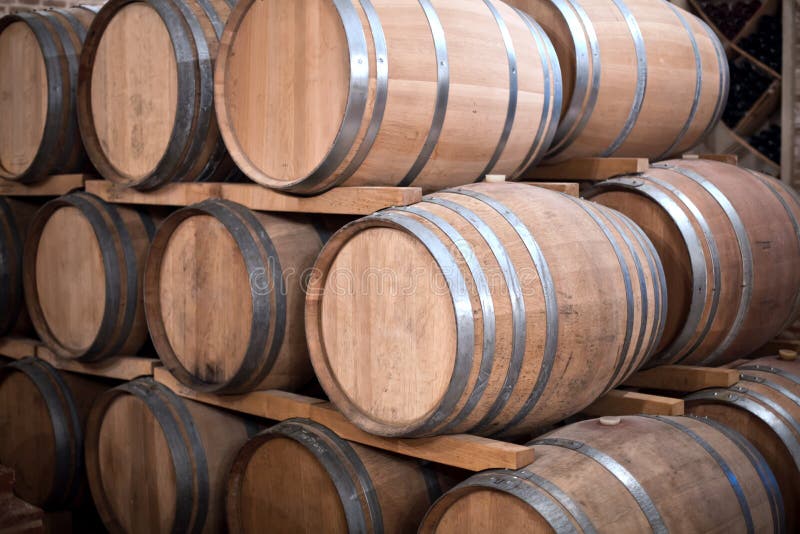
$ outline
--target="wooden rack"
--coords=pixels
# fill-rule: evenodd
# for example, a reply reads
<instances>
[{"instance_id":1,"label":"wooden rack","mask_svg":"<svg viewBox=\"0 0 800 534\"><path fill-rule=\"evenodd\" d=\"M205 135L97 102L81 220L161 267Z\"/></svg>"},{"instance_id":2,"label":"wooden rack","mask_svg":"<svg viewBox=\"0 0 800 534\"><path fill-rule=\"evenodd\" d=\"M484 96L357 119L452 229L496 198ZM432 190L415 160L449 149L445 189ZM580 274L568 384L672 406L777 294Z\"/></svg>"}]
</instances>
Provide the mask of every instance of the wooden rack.
<instances>
[{"instance_id":1,"label":"wooden rack","mask_svg":"<svg viewBox=\"0 0 800 534\"><path fill-rule=\"evenodd\" d=\"M83 188L86 181L93 180L97 180L96 176L89 174L64 174L62 175L52 175L39 182L28 184L24 184L19 182L4 180L0 180L0 195L7 196L60 196L68 193L74 190Z\"/></svg>"},{"instance_id":2,"label":"wooden rack","mask_svg":"<svg viewBox=\"0 0 800 534\"><path fill-rule=\"evenodd\" d=\"M562 163L531 168L523 173L522 179L534 181L545 180L590 181L595 182L605 180L614 176L646 172L649 167L649 160L645 158L631 158L614 157L610 158L582 158L570 160Z\"/></svg>"}]
</instances>

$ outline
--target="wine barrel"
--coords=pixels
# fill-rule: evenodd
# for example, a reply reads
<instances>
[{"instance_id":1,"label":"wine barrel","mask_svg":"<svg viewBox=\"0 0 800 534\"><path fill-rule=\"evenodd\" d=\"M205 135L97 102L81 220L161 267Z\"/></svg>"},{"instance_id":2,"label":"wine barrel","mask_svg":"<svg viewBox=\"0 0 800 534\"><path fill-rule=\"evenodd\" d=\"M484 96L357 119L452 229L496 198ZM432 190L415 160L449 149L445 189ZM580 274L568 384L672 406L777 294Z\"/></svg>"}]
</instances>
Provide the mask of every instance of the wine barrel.
<instances>
[{"instance_id":1,"label":"wine barrel","mask_svg":"<svg viewBox=\"0 0 800 534\"><path fill-rule=\"evenodd\" d=\"M717 123L726 104L729 82L727 58L719 39L701 19L668 2L660 0L509 0L510 4L530 14L542 27L552 41L560 63L564 88L560 123L545 163L555 163L578 157L603 156L634 156L661 159L683 152L699 143Z\"/></svg>"},{"instance_id":2,"label":"wine barrel","mask_svg":"<svg viewBox=\"0 0 800 534\"><path fill-rule=\"evenodd\" d=\"M78 115L81 133L90 159L103 177L117 183L143 190L154 188L169 182L225 181L239 174L227 153L219 133L213 106L213 67L224 25L234 2L219 0L182 0L171 2L152 0L111 0L100 11L87 37L79 74Z\"/></svg>"},{"instance_id":3,"label":"wine barrel","mask_svg":"<svg viewBox=\"0 0 800 534\"><path fill-rule=\"evenodd\" d=\"M10 333L19 334L26 334L31 328L30 320L25 306L23 286L22 261L24 243L28 227L36 211L37 206L27 202L0 196L0 256L3 260L0 264L0 337Z\"/></svg>"},{"instance_id":4,"label":"wine barrel","mask_svg":"<svg viewBox=\"0 0 800 534\"><path fill-rule=\"evenodd\" d=\"M515 176L542 158L555 132L561 101L561 80L555 50L534 20L498 0L373 0L369 2L311 0L298 4L281 0L242 0L233 11L222 38L215 79L216 110L223 138L238 166L253 180L272 188L302 194L315 194L339 185L419 186L428 191L474 182L488 174Z\"/></svg>"},{"instance_id":5,"label":"wine barrel","mask_svg":"<svg viewBox=\"0 0 800 534\"><path fill-rule=\"evenodd\" d=\"M562 194L524 184L484 183L441 191L410 207L389 209L349 224L332 237L319 256L310 280L306 308L306 326L311 357L319 381L337 407L360 428L379 435L414 436L464 432L487 435L527 432L573 415L623 380L646 360L659 338L665 310L665 288L659 261L646 236L624 217L604 207Z\"/></svg>"},{"instance_id":6,"label":"wine barrel","mask_svg":"<svg viewBox=\"0 0 800 534\"><path fill-rule=\"evenodd\" d=\"M471 477L440 498L428 512L419 530L420 534L504 532L547 533L642 532L708 532L717 531L749 533L784 532L783 501L772 473L761 455L739 435L710 420L687 417L629 416L618 421L589 420L567 426L533 441L536 457L535 463L519 470L489 470ZM614 426L605 426L601 423L618 423Z\"/></svg>"},{"instance_id":7,"label":"wine barrel","mask_svg":"<svg viewBox=\"0 0 800 534\"><path fill-rule=\"evenodd\" d=\"M87 163L78 128L76 112L76 95L79 60L86 33L95 15L95 10L87 6L16 13L0 18L0 117L0 178L27 183L42 180L51 174L77 172L87 169Z\"/></svg>"},{"instance_id":8,"label":"wine barrel","mask_svg":"<svg viewBox=\"0 0 800 534\"><path fill-rule=\"evenodd\" d=\"M179 398L168 389L149 378L141 378L108 391L97 400L90 413L86 434L86 463L89 482L96 506L106 528L111 532L191 533L210 533L222 531L224 523L224 494L225 478L237 451L258 429L241 418L199 403Z\"/></svg>"},{"instance_id":9,"label":"wine barrel","mask_svg":"<svg viewBox=\"0 0 800 534\"><path fill-rule=\"evenodd\" d=\"M251 211L240 205L226 200L208 200L176 211L162 223L152 243L145 272L145 308L153 343L164 365L182 382L197 390L221 393L241 393L255 389L293 389L306 383L314 376L307 351L303 318L305 280L323 243L324 235L307 216L270 215Z\"/></svg>"},{"instance_id":10,"label":"wine barrel","mask_svg":"<svg viewBox=\"0 0 800 534\"><path fill-rule=\"evenodd\" d=\"M600 203L625 213L649 236L662 259L667 279L669 316L659 355L650 363L722 364L747 355L770 340L796 319L800 300L800 204L795 193L781 182L765 175L720 162L704 160L672 160L652 165L647 173L615 178L599 184L587 196Z\"/></svg>"},{"instance_id":11,"label":"wine barrel","mask_svg":"<svg viewBox=\"0 0 800 534\"><path fill-rule=\"evenodd\" d=\"M783 361L774 355L750 361L738 367L741 381L729 389L709 389L692 394L684 399L687 412L712 419L740 433L761 452L774 472L786 503L793 503L788 507L787 532L797 532L800 527L800 511L796 505L800 500L800 361Z\"/></svg>"},{"instance_id":12,"label":"wine barrel","mask_svg":"<svg viewBox=\"0 0 800 534\"><path fill-rule=\"evenodd\" d=\"M147 333L142 300L141 280L148 246L155 230L155 221L145 212L109 204L90 194L74 193L50 201L39 210L31 224L25 246L23 263L25 296L32 322L41 340L59 356L87 362L114 356L136 354L147 339Z\"/></svg>"},{"instance_id":13,"label":"wine barrel","mask_svg":"<svg viewBox=\"0 0 800 534\"><path fill-rule=\"evenodd\" d=\"M449 478L429 464L390 454L343 440L326 427L306 419L291 419L262 432L247 442L234 461L227 487L227 508L228 528L229 532L248 533L264 532L265 525L270 525L270 532L301 533L414 533L430 505L452 484Z\"/></svg>"},{"instance_id":14,"label":"wine barrel","mask_svg":"<svg viewBox=\"0 0 800 534\"><path fill-rule=\"evenodd\" d=\"M0 367L0 426L3 430L3 436L0 440L0 464L12 467L16 473L16 493L26 501L48 510L57 510L76 506L87 496L83 454L83 438L84 426L92 401L109 387L102 382L79 375L57 371L44 361L30 357Z\"/></svg>"}]
</instances>

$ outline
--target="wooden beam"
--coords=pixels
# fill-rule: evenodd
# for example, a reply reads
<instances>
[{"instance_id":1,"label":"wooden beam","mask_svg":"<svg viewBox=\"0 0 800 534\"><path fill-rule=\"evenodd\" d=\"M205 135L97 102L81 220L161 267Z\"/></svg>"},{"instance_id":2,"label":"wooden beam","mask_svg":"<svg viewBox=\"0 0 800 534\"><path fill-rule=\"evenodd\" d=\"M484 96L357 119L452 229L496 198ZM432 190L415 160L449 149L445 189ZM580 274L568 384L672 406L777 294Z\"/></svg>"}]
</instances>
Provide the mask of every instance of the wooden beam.
<instances>
[{"instance_id":1,"label":"wooden beam","mask_svg":"<svg viewBox=\"0 0 800 534\"><path fill-rule=\"evenodd\" d=\"M31 356L36 356L39 345L39 341L27 338L6 337L4 338L0 338L0 356L3 356L14 359L20 359Z\"/></svg>"},{"instance_id":2,"label":"wooden beam","mask_svg":"<svg viewBox=\"0 0 800 534\"><path fill-rule=\"evenodd\" d=\"M519 179L524 180L541 180L548 181L557 180L580 181L602 181L614 176L647 172L649 168L649 162L647 158L580 158L552 165L545 165L526 170Z\"/></svg>"},{"instance_id":3,"label":"wooden beam","mask_svg":"<svg viewBox=\"0 0 800 534\"><path fill-rule=\"evenodd\" d=\"M635 373L625 381L624 386L671 391L676 391L689 393L709 388L728 388L739 381L739 375L736 370L705 367L698 367L682 365L667 365Z\"/></svg>"},{"instance_id":4,"label":"wooden beam","mask_svg":"<svg viewBox=\"0 0 800 534\"><path fill-rule=\"evenodd\" d=\"M578 197L580 196L580 184L577 182L519 182L550 190L564 193L571 196Z\"/></svg>"},{"instance_id":5,"label":"wooden beam","mask_svg":"<svg viewBox=\"0 0 800 534\"><path fill-rule=\"evenodd\" d=\"M230 395L220 396L197 392L181 384L164 368L157 368L153 377L180 396L215 406L246 414L279 421L295 417L307 418L326 426L344 439L392 452L473 471L495 468L519 469L533 462L533 448L481 437L461 434L416 439L386 438L369 434L357 428L328 402L318 399L281 391L257 391L241 395Z\"/></svg>"},{"instance_id":6,"label":"wooden beam","mask_svg":"<svg viewBox=\"0 0 800 534\"><path fill-rule=\"evenodd\" d=\"M734 165L738 165L738 155L734 154L684 154L681 159L697 159L706 160L717 161Z\"/></svg>"},{"instance_id":7,"label":"wooden beam","mask_svg":"<svg viewBox=\"0 0 800 534\"><path fill-rule=\"evenodd\" d=\"M13 181L0 180L0 195L9 196L60 196L68 193L76 189L82 189L86 181L96 179L96 176L85 174L65 174L63 175L53 175L39 182L29 184L25 184Z\"/></svg>"},{"instance_id":8,"label":"wooden beam","mask_svg":"<svg viewBox=\"0 0 800 534\"><path fill-rule=\"evenodd\" d=\"M422 189L417 187L339 187L316 196L306 197L290 195L272 190L257 184L225 183L177 183L169 184L150 192L142 192L120 186L111 182L99 180L87 182L86 190L109 202L146 205L186 206L211 198L220 198L239 203L253 210L280 212L290 212L355 215L367 215L388 207L409 205L422 200Z\"/></svg>"},{"instance_id":9,"label":"wooden beam","mask_svg":"<svg viewBox=\"0 0 800 534\"><path fill-rule=\"evenodd\" d=\"M91 364L57 357L51 350L42 345L37 352L38 357L58 369L71 372L121 380L131 380L143 376L152 376L155 368L160 365L160 361L156 359L131 356L119 356Z\"/></svg>"},{"instance_id":10,"label":"wooden beam","mask_svg":"<svg viewBox=\"0 0 800 534\"><path fill-rule=\"evenodd\" d=\"M657 415L684 415L684 400L630 391L620 390L612 390L585 409L581 413L591 416L614 416L644 414Z\"/></svg>"}]
</instances>

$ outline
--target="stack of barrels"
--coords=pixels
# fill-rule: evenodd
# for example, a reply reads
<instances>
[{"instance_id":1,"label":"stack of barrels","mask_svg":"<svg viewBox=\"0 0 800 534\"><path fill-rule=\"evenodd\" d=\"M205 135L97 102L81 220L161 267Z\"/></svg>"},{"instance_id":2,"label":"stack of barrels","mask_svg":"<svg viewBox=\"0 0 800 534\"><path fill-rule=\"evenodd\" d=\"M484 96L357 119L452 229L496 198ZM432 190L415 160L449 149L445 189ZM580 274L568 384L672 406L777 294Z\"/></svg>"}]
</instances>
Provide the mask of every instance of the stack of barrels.
<instances>
[{"instance_id":1,"label":"stack of barrels","mask_svg":"<svg viewBox=\"0 0 800 534\"><path fill-rule=\"evenodd\" d=\"M741 362L798 318L800 300L800 199L774 178L718 161L671 159L699 143L717 123L728 93L727 57L718 39L703 21L663 0L169 0L111 0L101 8L84 7L17 14L0 19L0 141L0 178L26 183L92 169L120 187L149 191L176 182L251 181L287 194L316 195L338 186L414 186L424 189L423 201L356 219L265 213L217 197L175 210L120 205L77 191L41 204L0 197L0 335L36 335L54 357L99 369L120 356L153 355L185 387L207 395L242 395L265 389L297 391L316 379L331 401L359 429L378 436L410 438L460 433L530 441L537 460L523 469L465 473L349 442L315 421L295 418L273 425L181 397L150 376L123 383L59 371L34 356L0 367L0 462L16 469L18 495L49 510L75 509L93 501L105 526L113 532L298 532L701 531L792 532L800 526L800 369L791 355ZM639 369L666 364L737 365L742 380L730 389L701 391L685 399L689 416L604 418L562 425ZM643 173L598 182L580 198L521 183L530 168L580 158L616 155L662 159Z\"/></svg>"}]
</instances>

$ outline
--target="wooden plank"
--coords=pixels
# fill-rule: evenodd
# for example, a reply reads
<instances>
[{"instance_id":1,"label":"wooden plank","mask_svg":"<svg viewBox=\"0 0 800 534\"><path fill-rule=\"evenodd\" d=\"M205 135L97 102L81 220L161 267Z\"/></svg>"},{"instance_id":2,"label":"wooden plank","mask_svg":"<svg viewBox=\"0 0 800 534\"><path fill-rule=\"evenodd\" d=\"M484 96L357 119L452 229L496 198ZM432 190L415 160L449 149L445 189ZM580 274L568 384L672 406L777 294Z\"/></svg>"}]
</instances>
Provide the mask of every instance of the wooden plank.
<instances>
[{"instance_id":1,"label":"wooden plank","mask_svg":"<svg viewBox=\"0 0 800 534\"><path fill-rule=\"evenodd\" d=\"M797 185L792 181L797 179L796 162L797 125L796 111L797 93L797 50L796 46L797 34L797 2L782 2L782 72L787 74L781 79L781 111L780 115L781 133L781 146L780 179L793 186Z\"/></svg>"},{"instance_id":2,"label":"wooden plank","mask_svg":"<svg viewBox=\"0 0 800 534\"><path fill-rule=\"evenodd\" d=\"M521 180L543 180L547 181L558 180L581 181L601 181L618 175L647 172L649 165L648 158L580 158L553 165L541 166L526 170L521 176Z\"/></svg>"},{"instance_id":3,"label":"wooden plank","mask_svg":"<svg viewBox=\"0 0 800 534\"><path fill-rule=\"evenodd\" d=\"M684 154L681 159L696 159L717 161L734 165L738 165L738 156L735 154Z\"/></svg>"},{"instance_id":4,"label":"wooden plank","mask_svg":"<svg viewBox=\"0 0 800 534\"><path fill-rule=\"evenodd\" d=\"M684 415L684 400L630 391L620 390L612 390L585 409L582 413L592 416L614 416L644 414L657 415Z\"/></svg>"},{"instance_id":5,"label":"wooden plank","mask_svg":"<svg viewBox=\"0 0 800 534\"><path fill-rule=\"evenodd\" d=\"M422 189L417 187L338 187L317 196L305 197L295 196L268 189L257 184L219 183L179 183L169 184L150 192L140 192L133 189L125 188L111 182L99 180L87 182L86 190L109 202L148 205L187 206L211 198L220 198L239 203L251 209L261 211L359 215L367 215L388 207L409 205L422 200Z\"/></svg>"},{"instance_id":6,"label":"wooden plank","mask_svg":"<svg viewBox=\"0 0 800 534\"><path fill-rule=\"evenodd\" d=\"M745 358L741 359L738 359L732 362L730 362L721 366L722 368L729 369L734 369L742 365L744 365L750 362L750 360Z\"/></svg>"},{"instance_id":7,"label":"wooden plank","mask_svg":"<svg viewBox=\"0 0 800 534\"><path fill-rule=\"evenodd\" d=\"M129 356L119 356L95 363L89 364L57 357L51 350L42 345L37 352L37 356L56 368L65 371L121 380L132 380L139 377L153 375L154 370L161 362L157 359Z\"/></svg>"},{"instance_id":8,"label":"wooden plank","mask_svg":"<svg viewBox=\"0 0 800 534\"><path fill-rule=\"evenodd\" d=\"M311 406L327 401L287 392L275 390L257 391L241 395L226 395L222 396L195 391L181 383L164 367L158 367L154 373L154 379L160 383L166 386L178 395L196 401L255 416L278 421L296 417L305 418L311 418Z\"/></svg>"},{"instance_id":9,"label":"wooden plank","mask_svg":"<svg viewBox=\"0 0 800 534\"><path fill-rule=\"evenodd\" d=\"M218 396L195 391L178 382L164 367L155 369L154 378L180 396L215 406L255 416L279 421L295 417L308 418L326 426L345 439L400 454L474 471L492 468L518 469L533 462L533 448L481 437L466 435L452 435L429 438L404 439L379 437L364 432L353 425L327 401L281 391L257 391L246 394Z\"/></svg>"},{"instance_id":10,"label":"wooden plank","mask_svg":"<svg viewBox=\"0 0 800 534\"><path fill-rule=\"evenodd\" d=\"M24 184L17 182L4 180L0 180L0 195L9 196L60 196L68 193L76 189L82 189L86 181L96 179L96 176L85 174L66 174L62 175L53 175L40 182L29 184Z\"/></svg>"},{"instance_id":11,"label":"wooden plank","mask_svg":"<svg viewBox=\"0 0 800 534\"><path fill-rule=\"evenodd\" d=\"M580 196L580 184L577 182L519 182L550 190L564 193L571 196L578 197Z\"/></svg>"},{"instance_id":12,"label":"wooden plank","mask_svg":"<svg viewBox=\"0 0 800 534\"><path fill-rule=\"evenodd\" d=\"M627 379L624 384L625 386L670 391L693 392L708 388L726 388L735 384L739 379L738 372L731 369L725 369L705 367L699 367L680 365L667 365L638 372Z\"/></svg>"},{"instance_id":13,"label":"wooden plank","mask_svg":"<svg viewBox=\"0 0 800 534\"><path fill-rule=\"evenodd\" d=\"M14 359L20 359L31 356L36 356L39 345L39 341L28 338L4 337L6 338L0 338L0 356L3 356Z\"/></svg>"}]
</instances>

